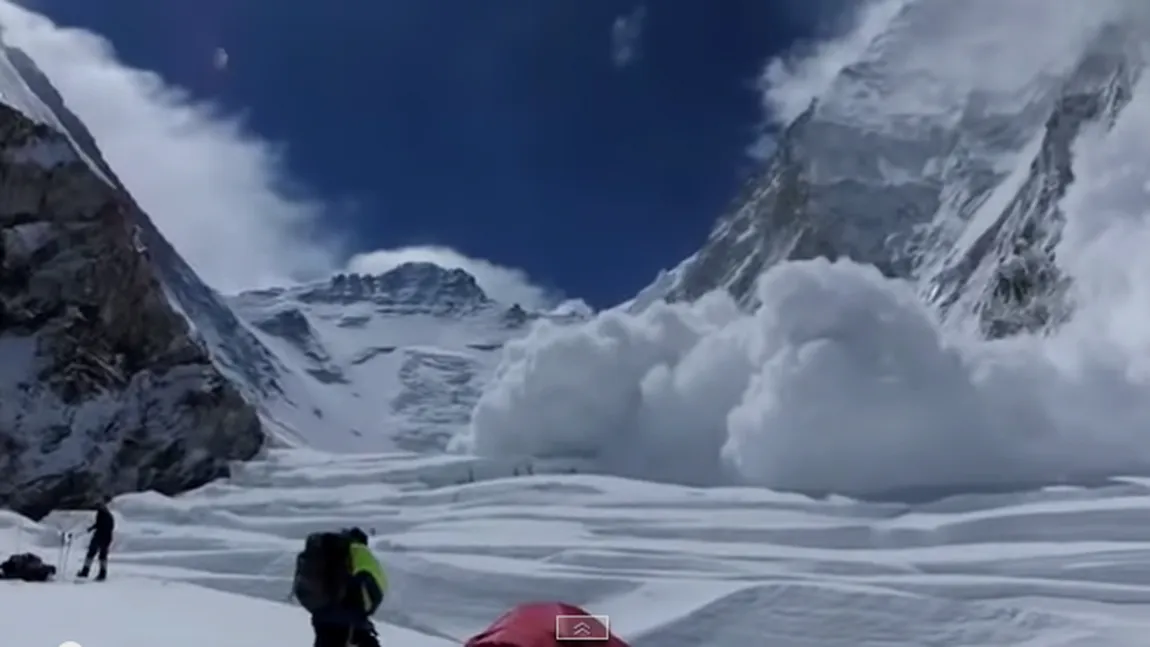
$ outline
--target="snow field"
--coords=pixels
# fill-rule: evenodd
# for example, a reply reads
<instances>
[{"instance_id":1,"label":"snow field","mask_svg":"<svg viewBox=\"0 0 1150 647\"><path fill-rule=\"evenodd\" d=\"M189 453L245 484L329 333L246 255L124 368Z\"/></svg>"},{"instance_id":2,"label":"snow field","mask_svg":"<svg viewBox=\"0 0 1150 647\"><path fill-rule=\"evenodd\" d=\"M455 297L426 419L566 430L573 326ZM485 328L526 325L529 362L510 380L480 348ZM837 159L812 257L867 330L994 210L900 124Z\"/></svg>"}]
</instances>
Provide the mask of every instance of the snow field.
<instances>
[{"instance_id":1,"label":"snow field","mask_svg":"<svg viewBox=\"0 0 1150 647\"><path fill-rule=\"evenodd\" d=\"M104 647L97 639L108 634L127 647L162 629L132 623L132 618L162 618L165 639L176 625L232 645L240 627L288 646L309 644L304 613L287 602L292 559L308 531L356 524L375 533L371 543L388 568L393 589L378 617L386 645L455 645L516 603L557 598L611 616L613 630L636 647L738 647L763 641L783 647L890 646L1142 646L1150 625L1150 482L1131 480L1102 489L1055 488L1029 494L964 496L918 506L861 503L839 498L818 500L748 488L699 489L580 474L508 477L508 465L471 459L394 454L341 457L287 449L243 468L236 477L173 499L149 493L122 496L113 503L118 532L106 588L19 584L0 587L0 606L28 605L14 618L34 636ZM23 531L23 543L42 545L41 555L55 561L54 530L85 522L89 516L59 513ZM15 516L0 519L0 552L12 550ZM63 574L70 579L83 555L80 542ZM57 633L38 624L49 608ZM200 615L227 606L216 621Z\"/></svg>"},{"instance_id":2,"label":"snow field","mask_svg":"<svg viewBox=\"0 0 1150 647\"><path fill-rule=\"evenodd\" d=\"M66 584L38 586L0 581L0 597L7 619L18 619L13 630L17 647L54 647L70 640L82 647L154 647L158 644L174 647L239 646L257 641L280 645L310 645L310 626L305 617L285 606L258 599L215 591L178 582L135 578L126 580L81 586ZM453 643L386 626L380 636L388 644L418 647L442 647Z\"/></svg>"}]
</instances>

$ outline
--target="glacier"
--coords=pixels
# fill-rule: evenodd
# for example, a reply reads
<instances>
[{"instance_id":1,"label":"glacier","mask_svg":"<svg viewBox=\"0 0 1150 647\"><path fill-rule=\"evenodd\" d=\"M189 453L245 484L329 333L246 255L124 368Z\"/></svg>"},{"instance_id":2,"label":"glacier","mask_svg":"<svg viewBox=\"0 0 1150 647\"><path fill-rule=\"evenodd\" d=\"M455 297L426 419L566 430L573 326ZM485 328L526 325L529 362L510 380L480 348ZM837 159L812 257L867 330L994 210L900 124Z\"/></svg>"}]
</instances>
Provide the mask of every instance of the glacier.
<instances>
[{"instance_id":1,"label":"glacier","mask_svg":"<svg viewBox=\"0 0 1150 647\"><path fill-rule=\"evenodd\" d=\"M1143 78L1150 11L1134 0L1107 0L1052 9L1041 0L878 0L861 6L854 28L833 41L765 68L764 101L782 129L774 153L698 250L619 306L595 314L573 303L542 312L495 300L466 272L419 263L231 294L207 286L104 158L81 110L35 66L36 48L6 50L0 73L4 102L40 139L2 138L7 186L28 190L44 179L80 183L82 199L117 207L111 224L88 229L118 263L132 264L145 280L125 295L146 298L195 373L177 387L219 395L212 412L242 423L145 428L175 469L129 453L115 469L79 464L70 453L3 450L61 478L103 479L120 531L108 586L117 606L90 587L66 587L77 557L58 553L60 538L88 517L67 508L91 502L51 494L36 502L37 521L0 511L0 552L30 548L61 561L63 582L42 588L0 582L0 606L19 611L16 630L37 640L125 646L171 638L173 623L193 642L222 641L254 618L284 644L306 644L306 618L286 603L292 558L306 532L351 523L369 529L396 588L377 617L387 643L455 646L516 602L557 597L611 617L613 629L636 647L735 647L763 640L787 647L866 645L1130 647L1144 643L1150 588L1147 545L1150 304L1147 276L1150 83ZM6 262L43 263L61 246L53 233L66 218L3 221ZM0 375L12 390L44 388L31 338L0 335ZM69 450L122 451L123 442L52 429ZM154 361L139 397L169 403ZM76 266L102 295L112 283L83 262ZM104 385L101 397L126 410L123 388ZM154 611L165 623L132 622L136 610ZM173 456L173 441L200 445ZM41 440L28 424L17 438ZM43 623L46 610L67 621Z\"/></svg>"}]
</instances>

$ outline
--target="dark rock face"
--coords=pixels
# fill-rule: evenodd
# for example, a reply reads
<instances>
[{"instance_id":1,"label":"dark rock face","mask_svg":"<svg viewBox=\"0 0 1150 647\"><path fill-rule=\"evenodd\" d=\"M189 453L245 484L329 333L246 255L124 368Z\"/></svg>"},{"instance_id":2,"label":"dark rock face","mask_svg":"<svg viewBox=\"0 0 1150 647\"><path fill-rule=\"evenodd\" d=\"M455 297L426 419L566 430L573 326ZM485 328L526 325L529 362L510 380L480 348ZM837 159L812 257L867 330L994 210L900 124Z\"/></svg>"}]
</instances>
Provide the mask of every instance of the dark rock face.
<instances>
[{"instance_id":1,"label":"dark rock face","mask_svg":"<svg viewBox=\"0 0 1150 647\"><path fill-rule=\"evenodd\" d=\"M0 504L38 518L55 507L89 505L110 494L149 489L175 494L226 474L229 461L253 458L265 437L255 411L217 369L206 349L191 338L186 320L174 310L147 252L140 252L134 218L143 218L120 188L109 184L78 156L69 138L6 105L0 105Z\"/></svg>"},{"instance_id":2,"label":"dark rock face","mask_svg":"<svg viewBox=\"0 0 1150 647\"><path fill-rule=\"evenodd\" d=\"M122 204L135 228L136 244L147 249L147 257L170 300L195 327L194 337L199 344L207 348L216 366L254 403L283 394L282 388L277 380L281 367L274 355L243 325L221 296L204 284L191 268L155 227L149 218L135 204L131 196L103 156L94 138L82 121L67 106L51 82L30 57L20 50L9 46L2 50L38 100L47 108L91 167L118 190Z\"/></svg>"}]
</instances>

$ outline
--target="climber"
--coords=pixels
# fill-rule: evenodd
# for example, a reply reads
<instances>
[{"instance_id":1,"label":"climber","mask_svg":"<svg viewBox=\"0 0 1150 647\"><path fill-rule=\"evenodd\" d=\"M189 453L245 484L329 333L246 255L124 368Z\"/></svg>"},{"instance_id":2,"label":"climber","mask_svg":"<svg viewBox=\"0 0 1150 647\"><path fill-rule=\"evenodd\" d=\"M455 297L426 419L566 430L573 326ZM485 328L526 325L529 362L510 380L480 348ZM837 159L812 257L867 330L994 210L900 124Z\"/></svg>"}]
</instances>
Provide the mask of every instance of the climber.
<instances>
[{"instance_id":1,"label":"climber","mask_svg":"<svg viewBox=\"0 0 1150 647\"><path fill-rule=\"evenodd\" d=\"M92 536L89 543L84 563L82 568L77 575L80 578L88 578L93 559L99 558L99 569L95 581L104 581L107 576L107 566L108 552L112 542L115 522L105 503L101 503L97 508L95 522L87 530Z\"/></svg>"},{"instance_id":2,"label":"climber","mask_svg":"<svg viewBox=\"0 0 1150 647\"><path fill-rule=\"evenodd\" d=\"M293 594L303 607L309 611L315 636L314 647L380 647L376 631L370 617L382 603L387 587L387 579L381 566L368 546L367 536L360 528L351 528L338 533L327 532L314 533L307 538L304 550L298 555L293 583Z\"/></svg>"}]
</instances>

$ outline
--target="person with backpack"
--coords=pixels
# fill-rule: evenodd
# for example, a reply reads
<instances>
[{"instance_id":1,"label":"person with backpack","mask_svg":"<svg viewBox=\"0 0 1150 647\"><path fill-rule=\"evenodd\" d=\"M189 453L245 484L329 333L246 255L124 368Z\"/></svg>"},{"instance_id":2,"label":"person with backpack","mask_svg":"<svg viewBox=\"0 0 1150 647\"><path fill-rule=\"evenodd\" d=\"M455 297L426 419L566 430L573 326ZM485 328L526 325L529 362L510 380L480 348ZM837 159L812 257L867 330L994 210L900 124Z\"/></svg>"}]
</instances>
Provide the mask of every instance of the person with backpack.
<instances>
[{"instance_id":1,"label":"person with backpack","mask_svg":"<svg viewBox=\"0 0 1150 647\"><path fill-rule=\"evenodd\" d=\"M99 558L99 570L96 576L95 581L104 581L107 576L107 564L109 548L112 542L115 523L114 518L105 504L100 504L96 510L95 522L86 530L93 535L89 542L85 559L82 568L76 576L82 578L88 578L93 559Z\"/></svg>"},{"instance_id":2,"label":"person with backpack","mask_svg":"<svg viewBox=\"0 0 1150 647\"><path fill-rule=\"evenodd\" d=\"M387 579L383 569L368 546L367 535L358 527L338 532L321 532L308 535L304 549L297 557L295 574L293 580L293 595L311 615L311 622L315 635L313 647L381 647L371 617L382 602L387 590Z\"/></svg>"}]
</instances>

